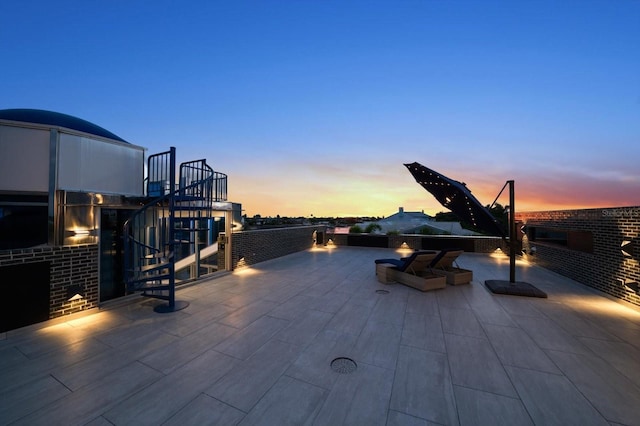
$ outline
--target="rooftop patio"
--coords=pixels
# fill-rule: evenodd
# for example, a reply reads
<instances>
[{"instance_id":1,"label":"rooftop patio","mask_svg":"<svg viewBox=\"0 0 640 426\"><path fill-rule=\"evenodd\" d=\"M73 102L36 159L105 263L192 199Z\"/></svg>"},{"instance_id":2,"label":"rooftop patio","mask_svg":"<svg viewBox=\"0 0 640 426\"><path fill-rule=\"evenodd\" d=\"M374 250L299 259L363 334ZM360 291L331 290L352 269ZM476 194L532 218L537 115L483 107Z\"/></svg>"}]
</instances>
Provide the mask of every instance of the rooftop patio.
<instances>
[{"instance_id":1,"label":"rooftop patio","mask_svg":"<svg viewBox=\"0 0 640 426\"><path fill-rule=\"evenodd\" d=\"M190 302L188 309L166 314L155 313L152 307L160 301L137 298L84 315L46 322L0 335L0 424L23 425L127 425L220 425L233 424L484 425L640 425L640 312L546 269L517 262L517 279L529 282L550 295L547 299L490 294L483 284L486 279L509 279L508 257L464 253L457 264L474 272L473 283L424 293L399 284L383 285L375 277L374 259L401 256L390 249L341 247L315 249L260 263L255 266L179 289L176 299ZM355 370L340 373L331 368L331 361L343 356L356 362Z\"/></svg>"}]
</instances>

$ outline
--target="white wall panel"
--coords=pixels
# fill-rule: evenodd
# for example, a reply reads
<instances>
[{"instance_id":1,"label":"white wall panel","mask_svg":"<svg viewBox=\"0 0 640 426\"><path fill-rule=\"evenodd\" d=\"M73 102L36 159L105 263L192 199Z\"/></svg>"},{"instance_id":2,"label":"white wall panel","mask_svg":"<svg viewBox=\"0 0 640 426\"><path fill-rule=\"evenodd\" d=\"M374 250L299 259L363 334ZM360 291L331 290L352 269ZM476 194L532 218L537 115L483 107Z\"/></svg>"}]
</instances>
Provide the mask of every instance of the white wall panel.
<instances>
[{"instance_id":1,"label":"white wall panel","mask_svg":"<svg viewBox=\"0 0 640 426\"><path fill-rule=\"evenodd\" d=\"M117 194L136 196L142 195L143 181L144 150L134 145L129 146L121 144L112 143L62 133L60 137L60 145L58 169L58 188L63 190Z\"/></svg>"},{"instance_id":2,"label":"white wall panel","mask_svg":"<svg viewBox=\"0 0 640 426\"><path fill-rule=\"evenodd\" d=\"M49 145L50 131L0 125L0 190L15 191L48 192L49 170Z\"/></svg>"}]
</instances>

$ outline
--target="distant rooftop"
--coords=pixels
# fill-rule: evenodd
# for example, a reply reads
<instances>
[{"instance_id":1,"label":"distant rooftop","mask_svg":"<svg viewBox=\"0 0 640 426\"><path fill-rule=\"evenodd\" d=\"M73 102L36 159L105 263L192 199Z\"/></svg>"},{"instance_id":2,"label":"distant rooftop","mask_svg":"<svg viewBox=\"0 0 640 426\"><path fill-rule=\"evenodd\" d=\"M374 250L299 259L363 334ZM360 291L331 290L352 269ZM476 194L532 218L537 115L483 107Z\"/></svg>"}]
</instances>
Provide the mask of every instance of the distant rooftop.
<instances>
[{"instance_id":1,"label":"distant rooftop","mask_svg":"<svg viewBox=\"0 0 640 426\"><path fill-rule=\"evenodd\" d=\"M420 232L423 228L427 227L431 229L433 233L438 234L467 235L477 235L476 232L463 228L459 222L444 222L436 221L433 217L426 214L422 211L418 212L413 212L405 211L403 207L399 207L399 211L379 221L364 222L361 226L365 226L370 223L375 223L382 228L375 233L385 234L389 232L397 232L411 234ZM338 230L337 233L348 233L348 231Z\"/></svg>"}]
</instances>

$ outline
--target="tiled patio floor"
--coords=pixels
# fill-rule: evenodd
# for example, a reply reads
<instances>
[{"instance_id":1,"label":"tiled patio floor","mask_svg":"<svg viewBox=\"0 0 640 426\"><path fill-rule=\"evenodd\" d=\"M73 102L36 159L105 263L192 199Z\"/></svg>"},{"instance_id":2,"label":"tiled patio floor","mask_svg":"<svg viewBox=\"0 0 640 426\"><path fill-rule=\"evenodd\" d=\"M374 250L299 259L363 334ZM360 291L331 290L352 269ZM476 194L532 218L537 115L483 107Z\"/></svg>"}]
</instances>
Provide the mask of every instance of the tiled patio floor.
<instances>
[{"instance_id":1,"label":"tiled patio floor","mask_svg":"<svg viewBox=\"0 0 640 426\"><path fill-rule=\"evenodd\" d=\"M169 314L156 314L151 307L158 301L143 299L67 320L40 324L0 335L0 425L224 425L228 424L301 425L458 425L640 425L640 311L623 306L561 276L538 267L518 264L517 280L530 282L550 294L548 299L493 295L484 286L485 279L509 279L508 259L479 254L463 254L458 264L474 271L473 283L425 293L397 284L383 285L376 280L373 259L400 255L391 250L342 247L301 252L178 290L178 299L191 302L187 309ZM337 357L351 357L358 365L352 374L338 374L329 365Z\"/></svg>"}]
</instances>

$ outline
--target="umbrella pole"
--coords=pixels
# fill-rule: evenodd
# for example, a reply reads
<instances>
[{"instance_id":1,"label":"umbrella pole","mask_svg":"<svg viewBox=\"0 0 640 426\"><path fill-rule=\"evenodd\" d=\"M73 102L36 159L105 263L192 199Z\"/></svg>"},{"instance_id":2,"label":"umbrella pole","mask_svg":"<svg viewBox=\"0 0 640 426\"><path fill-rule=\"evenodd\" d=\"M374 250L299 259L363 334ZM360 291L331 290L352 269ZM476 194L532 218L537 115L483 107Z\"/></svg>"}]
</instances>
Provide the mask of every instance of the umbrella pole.
<instances>
[{"instance_id":1,"label":"umbrella pole","mask_svg":"<svg viewBox=\"0 0 640 426\"><path fill-rule=\"evenodd\" d=\"M515 260L517 249L516 227L515 222L515 197L514 180L508 180L509 188L509 228L510 250L510 283L515 284L516 281L515 276Z\"/></svg>"},{"instance_id":2,"label":"umbrella pole","mask_svg":"<svg viewBox=\"0 0 640 426\"><path fill-rule=\"evenodd\" d=\"M494 293L499 294L547 298L546 293L538 289L534 286L525 282L516 282L515 276L516 268L517 239L515 219L515 185L513 180L508 180L503 189L509 184L509 248L510 276L509 281L503 280L485 280L485 286Z\"/></svg>"}]
</instances>

